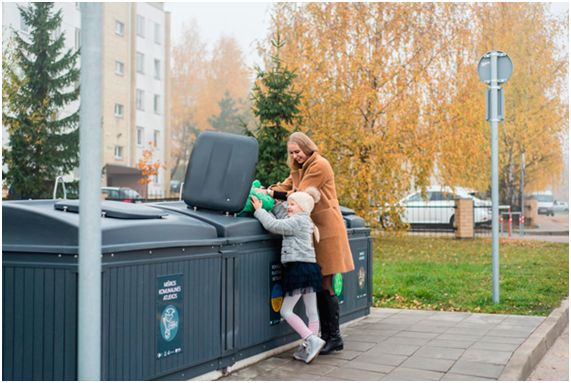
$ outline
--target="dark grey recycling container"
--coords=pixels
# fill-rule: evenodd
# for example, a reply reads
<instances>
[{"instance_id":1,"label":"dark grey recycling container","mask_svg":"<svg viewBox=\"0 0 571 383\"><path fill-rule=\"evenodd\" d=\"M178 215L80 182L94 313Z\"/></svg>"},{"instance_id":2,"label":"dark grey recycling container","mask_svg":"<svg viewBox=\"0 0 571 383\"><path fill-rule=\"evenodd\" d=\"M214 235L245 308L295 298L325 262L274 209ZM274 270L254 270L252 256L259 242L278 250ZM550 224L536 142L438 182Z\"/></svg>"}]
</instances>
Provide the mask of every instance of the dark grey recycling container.
<instances>
[{"instance_id":1,"label":"dark grey recycling container","mask_svg":"<svg viewBox=\"0 0 571 383\"><path fill-rule=\"evenodd\" d=\"M101 220L102 237L102 378L106 380L142 380L162 377L184 366L192 365L197 373L213 370L220 353L220 306L211 302L219 302L222 255L219 250L225 240L219 239L213 227L186 216L141 205L102 201L104 216ZM78 201L37 200L39 201L3 202L3 380L77 380L77 267L79 215L75 212ZM181 295L184 300L179 331L182 353L157 359L157 279L183 275Z\"/></svg>"},{"instance_id":2,"label":"dark grey recycling container","mask_svg":"<svg viewBox=\"0 0 571 383\"><path fill-rule=\"evenodd\" d=\"M185 380L231 365L240 360L298 339L298 335L279 317L279 288L281 236L266 232L257 220L249 214L236 216L245 204L254 177L257 158L257 142L251 138L226 134L207 132L199 135L190 159L184 186L184 201L141 205L102 201L102 379L107 380ZM3 202L3 380L77 380L77 307L78 201L30 201ZM344 275L341 291L341 323L369 314L371 299L371 238L363 220L348 209L342 208L355 265L364 267L364 274L357 269ZM302 303L295 311L306 320Z\"/></svg>"},{"instance_id":3,"label":"dark grey recycling container","mask_svg":"<svg viewBox=\"0 0 571 383\"><path fill-rule=\"evenodd\" d=\"M340 299L340 322L343 323L369 314L372 303L372 239L369 228L365 227L365 221L360 217L356 216L354 211L345 207L340 208L347 229L347 233L355 267L352 272L334 276L342 280L341 291L337 291Z\"/></svg>"}]
</instances>

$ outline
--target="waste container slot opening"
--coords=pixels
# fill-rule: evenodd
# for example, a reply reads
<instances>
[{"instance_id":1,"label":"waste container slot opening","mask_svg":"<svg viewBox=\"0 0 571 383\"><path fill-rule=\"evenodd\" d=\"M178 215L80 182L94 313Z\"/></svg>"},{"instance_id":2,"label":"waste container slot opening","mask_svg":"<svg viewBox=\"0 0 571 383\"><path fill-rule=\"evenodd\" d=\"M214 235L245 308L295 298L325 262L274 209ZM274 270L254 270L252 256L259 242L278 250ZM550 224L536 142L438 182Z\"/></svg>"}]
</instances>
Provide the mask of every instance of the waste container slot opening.
<instances>
[{"instance_id":1,"label":"waste container slot opening","mask_svg":"<svg viewBox=\"0 0 571 383\"><path fill-rule=\"evenodd\" d=\"M133 219L160 219L169 215L163 210L143 205L112 201L101 201L102 218ZM69 213L79 213L79 200L64 200L54 203L54 209Z\"/></svg>"}]
</instances>

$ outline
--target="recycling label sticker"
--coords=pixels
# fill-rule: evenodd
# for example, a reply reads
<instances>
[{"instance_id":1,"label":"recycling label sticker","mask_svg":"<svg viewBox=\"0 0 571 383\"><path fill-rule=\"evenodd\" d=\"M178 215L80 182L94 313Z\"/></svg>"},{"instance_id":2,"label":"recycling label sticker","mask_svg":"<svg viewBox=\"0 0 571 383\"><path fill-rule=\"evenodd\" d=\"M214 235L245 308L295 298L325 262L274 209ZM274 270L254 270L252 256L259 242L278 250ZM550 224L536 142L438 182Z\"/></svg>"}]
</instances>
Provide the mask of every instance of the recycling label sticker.
<instances>
[{"instance_id":1,"label":"recycling label sticker","mask_svg":"<svg viewBox=\"0 0 571 383\"><path fill-rule=\"evenodd\" d=\"M282 266L281 262L270 262L269 266L270 274L270 284L269 288L270 294L270 326L275 325L280 323L281 319L280 311L283 301L283 293L281 284L282 278Z\"/></svg>"},{"instance_id":2,"label":"recycling label sticker","mask_svg":"<svg viewBox=\"0 0 571 383\"><path fill-rule=\"evenodd\" d=\"M341 273L338 273L333 276L333 287L334 291L338 297L339 303L340 304L344 303L344 284L343 277Z\"/></svg>"},{"instance_id":3,"label":"recycling label sticker","mask_svg":"<svg viewBox=\"0 0 571 383\"><path fill-rule=\"evenodd\" d=\"M159 359L181 353L182 349L183 295L183 277L181 273L177 275L163 276L157 278L157 308L156 312L157 322L157 359Z\"/></svg>"},{"instance_id":4,"label":"recycling label sticker","mask_svg":"<svg viewBox=\"0 0 571 383\"><path fill-rule=\"evenodd\" d=\"M357 294L356 298L359 299L367 297L367 264L366 249L358 249L358 259L355 265L355 269L357 270Z\"/></svg>"}]
</instances>

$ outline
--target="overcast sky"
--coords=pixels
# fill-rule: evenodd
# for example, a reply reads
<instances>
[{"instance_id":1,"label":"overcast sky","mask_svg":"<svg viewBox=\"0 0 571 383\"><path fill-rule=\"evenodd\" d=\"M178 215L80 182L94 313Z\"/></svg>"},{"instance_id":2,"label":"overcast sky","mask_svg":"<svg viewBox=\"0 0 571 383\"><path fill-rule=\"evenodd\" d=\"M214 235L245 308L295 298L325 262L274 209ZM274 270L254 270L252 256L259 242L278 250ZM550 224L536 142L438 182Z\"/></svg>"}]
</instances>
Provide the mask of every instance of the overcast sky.
<instances>
[{"instance_id":1,"label":"overcast sky","mask_svg":"<svg viewBox=\"0 0 571 383\"><path fill-rule=\"evenodd\" d=\"M202 38L211 46L222 35L234 36L241 46L242 50L246 56L247 66L253 66L254 63L261 64L261 60L255 51L256 40L261 40L265 38L269 24L269 9L272 3L260 2L251 2L247 3L241 2L210 3L198 2L165 2L165 10L171 12L171 35L173 44L179 39L183 23L187 22L194 18L197 22Z\"/></svg>"}]
</instances>

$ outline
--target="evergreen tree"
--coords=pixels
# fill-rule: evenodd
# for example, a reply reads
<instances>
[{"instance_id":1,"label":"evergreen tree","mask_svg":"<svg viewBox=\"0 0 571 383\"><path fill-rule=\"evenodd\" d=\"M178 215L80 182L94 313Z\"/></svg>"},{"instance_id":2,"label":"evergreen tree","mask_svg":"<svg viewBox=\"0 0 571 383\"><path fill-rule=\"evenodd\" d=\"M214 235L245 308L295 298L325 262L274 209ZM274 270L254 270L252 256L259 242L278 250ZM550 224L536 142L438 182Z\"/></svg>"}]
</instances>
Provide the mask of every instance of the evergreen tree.
<instances>
[{"instance_id":1,"label":"evergreen tree","mask_svg":"<svg viewBox=\"0 0 571 383\"><path fill-rule=\"evenodd\" d=\"M253 90L252 100L254 104L252 109L259 122L256 132L252 134L245 128L244 133L252 135L259 141L259 153L256 178L265 186L282 181L289 176L290 170L287 164L287 139L294 129L293 124L300 123L299 108L301 96L301 92L295 92L293 88L294 80L297 75L285 65L280 57L280 50L285 44L277 30L276 37L270 41L277 54L270 56L270 67L266 72L257 67L256 85Z\"/></svg>"},{"instance_id":2,"label":"evergreen tree","mask_svg":"<svg viewBox=\"0 0 571 383\"><path fill-rule=\"evenodd\" d=\"M52 13L53 3L31 3L28 9L18 7L23 19L30 28L29 41L24 40L17 31L13 30L14 38L3 53L3 110L2 115L3 123L10 136L8 147L2 149L3 157L3 164L7 165L7 172L3 174L3 182L6 186L10 185L17 196L21 198L50 198L55 177L68 173L79 165L79 110L64 118L58 117L62 110L70 103L78 99L80 90L71 88L78 82L80 72L76 64L79 52L70 50L63 52L65 41L65 33L58 35L62 21L62 10Z\"/></svg>"},{"instance_id":3,"label":"evergreen tree","mask_svg":"<svg viewBox=\"0 0 571 383\"><path fill-rule=\"evenodd\" d=\"M240 121L241 117L235 101L228 90L226 90L223 98L219 101L220 113L218 116L214 115L208 119L209 124L217 131L239 134L241 132Z\"/></svg>"}]
</instances>

